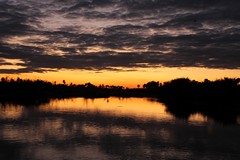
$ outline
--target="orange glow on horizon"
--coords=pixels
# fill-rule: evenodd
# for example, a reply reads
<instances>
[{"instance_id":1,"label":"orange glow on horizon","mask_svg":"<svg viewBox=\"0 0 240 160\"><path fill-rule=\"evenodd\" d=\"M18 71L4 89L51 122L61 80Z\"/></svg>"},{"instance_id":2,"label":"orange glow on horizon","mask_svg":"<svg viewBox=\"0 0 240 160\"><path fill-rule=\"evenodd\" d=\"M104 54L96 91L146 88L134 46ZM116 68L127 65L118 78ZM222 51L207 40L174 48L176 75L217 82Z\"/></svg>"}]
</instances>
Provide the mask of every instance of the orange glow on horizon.
<instances>
[{"instance_id":1,"label":"orange glow on horizon","mask_svg":"<svg viewBox=\"0 0 240 160\"><path fill-rule=\"evenodd\" d=\"M150 81L158 81L163 82L178 78L187 77L193 80L202 81L205 79L213 80L220 79L225 77L234 78L240 77L240 70L238 69L233 70L227 69L219 69L197 68L192 67L174 68L169 68L162 67L158 68L147 68L149 69L136 68L136 71L106 71L108 70L100 71L74 70L63 70L40 73L33 73L11 74L2 74L1 77L15 78L19 77L23 79L32 79L34 80L39 79L51 82L63 83L63 80L65 80L67 84L73 83L74 84L84 84L89 82L97 86L101 84L110 85L118 85L131 88L136 88L138 84L142 85Z\"/></svg>"}]
</instances>

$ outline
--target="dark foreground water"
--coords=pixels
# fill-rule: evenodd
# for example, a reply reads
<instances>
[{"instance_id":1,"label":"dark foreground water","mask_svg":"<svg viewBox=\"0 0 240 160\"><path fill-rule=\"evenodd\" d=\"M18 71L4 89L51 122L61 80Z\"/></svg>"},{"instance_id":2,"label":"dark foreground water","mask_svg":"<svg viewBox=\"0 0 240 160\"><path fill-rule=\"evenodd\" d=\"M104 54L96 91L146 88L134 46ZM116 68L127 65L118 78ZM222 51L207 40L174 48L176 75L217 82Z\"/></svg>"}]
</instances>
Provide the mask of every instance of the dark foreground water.
<instances>
[{"instance_id":1,"label":"dark foreground water","mask_svg":"<svg viewBox=\"0 0 240 160\"><path fill-rule=\"evenodd\" d=\"M152 99L142 98L125 98L127 99L111 98L105 99L103 98L95 99L73 98L75 99L53 100L44 104L32 105L0 104L0 160L9 160L13 159L20 160L25 160L29 159L38 160L75 160L84 159L88 160L99 159L135 159L139 160L143 159L184 160L182 159L217 160L240 160L240 124L228 125L215 122L208 117L197 114L191 115L188 120L180 120L165 111L164 105Z\"/></svg>"}]
</instances>

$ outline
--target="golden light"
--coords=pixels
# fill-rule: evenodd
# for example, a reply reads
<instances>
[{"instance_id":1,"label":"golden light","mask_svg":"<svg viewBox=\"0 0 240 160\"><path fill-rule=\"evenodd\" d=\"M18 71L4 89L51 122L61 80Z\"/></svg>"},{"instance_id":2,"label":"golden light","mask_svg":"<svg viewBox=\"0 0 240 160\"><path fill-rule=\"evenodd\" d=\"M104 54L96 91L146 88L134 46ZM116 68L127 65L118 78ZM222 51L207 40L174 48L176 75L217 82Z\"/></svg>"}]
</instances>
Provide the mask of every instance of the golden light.
<instances>
[{"instance_id":1,"label":"golden light","mask_svg":"<svg viewBox=\"0 0 240 160\"><path fill-rule=\"evenodd\" d=\"M165 112L165 108L164 104L157 102L153 100L151 101L146 98L129 98L123 99L125 98L110 97L112 98L101 98L93 99L77 98L61 100L62 101L56 100L52 100L50 104L40 106L40 111L61 113L63 112L68 113L68 112L72 113L76 113L80 112L85 113L93 113L93 114L97 112L113 116L122 117L133 117L137 119L146 120L150 119L159 120L170 120L174 117L170 115Z\"/></svg>"},{"instance_id":2,"label":"golden light","mask_svg":"<svg viewBox=\"0 0 240 160\"><path fill-rule=\"evenodd\" d=\"M84 84L89 82L95 85L105 84L106 85L120 85L126 87L132 88L136 88L138 84L142 85L150 81L157 81L162 82L169 81L176 78L188 77L193 80L202 81L205 79L214 80L224 78L224 77L235 78L240 75L240 70L238 69L233 70L229 69L214 69L191 67L186 67L178 68L174 67L172 68L162 67L157 68L116 68L120 70L113 71L103 70L99 71L77 70L66 70L68 69L63 70L47 71L43 73L38 73L36 72L32 73L10 74L12 75L6 74L2 74L2 76L9 76L15 78L20 77L24 79L40 79L52 82L62 83L63 80L65 80L67 84L73 83L76 84Z\"/></svg>"},{"instance_id":3,"label":"golden light","mask_svg":"<svg viewBox=\"0 0 240 160\"><path fill-rule=\"evenodd\" d=\"M24 68L26 67L20 65L25 63L23 60L19 59L14 59L0 58L0 60L4 62L6 64L0 65L0 69L4 69L8 70L11 69L15 69L15 70Z\"/></svg>"},{"instance_id":4,"label":"golden light","mask_svg":"<svg viewBox=\"0 0 240 160\"><path fill-rule=\"evenodd\" d=\"M24 107L20 105L12 105L10 104L3 106L0 104L0 119L16 119L21 117L24 111Z\"/></svg>"}]
</instances>

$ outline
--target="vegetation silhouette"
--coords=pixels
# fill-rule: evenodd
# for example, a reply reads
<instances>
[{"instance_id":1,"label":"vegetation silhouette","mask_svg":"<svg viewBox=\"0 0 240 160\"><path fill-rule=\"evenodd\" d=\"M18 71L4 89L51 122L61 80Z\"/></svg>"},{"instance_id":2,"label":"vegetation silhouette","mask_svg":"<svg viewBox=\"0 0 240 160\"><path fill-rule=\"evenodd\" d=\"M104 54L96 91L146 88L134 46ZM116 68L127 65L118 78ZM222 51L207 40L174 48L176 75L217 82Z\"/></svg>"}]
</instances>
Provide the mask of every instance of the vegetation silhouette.
<instances>
[{"instance_id":1,"label":"vegetation silhouette","mask_svg":"<svg viewBox=\"0 0 240 160\"><path fill-rule=\"evenodd\" d=\"M159 93L158 97L160 101L165 103L167 107L167 111L173 114L177 117L188 119L190 115L196 113L200 113L207 116L212 118L215 120L225 123L237 123L237 118L240 114L240 106L239 102L240 96L240 78L226 78L213 81L210 81L206 79L202 82L193 81L187 78L180 78L170 81L171 82L166 82L159 87Z\"/></svg>"},{"instance_id":2,"label":"vegetation silhouette","mask_svg":"<svg viewBox=\"0 0 240 160\"><path fill-rule=\"evenodd\" d=\"M239 102L240 96L240 78L227 78L211 81L206 79L202 82L200 82L186 78L180 78L162 83L155 81L151 81L143 85L142 89L138 84L138 88L125 88L122 86L116 86L102 85L96 86L90 83L75 85L77 84L66 84L66 80L63 80L63 84L58 84L40 80L24 80L19 78L15 79L4 77L0 81L0 103L15 103L27 105L31 104L36 105L49 102L51 98L61 98L78 97L95 98L115 96L120 97L153 97L158 98L158 100L166 105L168 112L179 118L188 119L192 113L200 113L223 123L237 123L237 118L240 114L240 106Z\"/></svg>"}]
</instances>

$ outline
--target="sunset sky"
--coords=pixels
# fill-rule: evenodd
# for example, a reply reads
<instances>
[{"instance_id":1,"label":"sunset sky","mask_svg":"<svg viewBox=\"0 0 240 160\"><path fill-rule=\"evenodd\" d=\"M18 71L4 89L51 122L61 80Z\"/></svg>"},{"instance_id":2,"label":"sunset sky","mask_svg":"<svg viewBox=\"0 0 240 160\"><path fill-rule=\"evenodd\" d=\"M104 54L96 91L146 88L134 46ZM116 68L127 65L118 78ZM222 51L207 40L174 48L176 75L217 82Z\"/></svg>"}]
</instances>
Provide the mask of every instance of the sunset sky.
<instances>
[{"instance_id":1,"label":"sunset sky","mask_svg":"<svg viewBox=\"0 0 240 160\"><path fill-rule=\"evenodd\" d=\"M162 82L181 77L187 77L200 81L206 78L213 80L225 77L240 77L240 0L234 0L43 0L39 1L33 0L0 0L0 75L4 76L46 80L61 83L63 79L68 83L81 83L90 82L96 85L100 84L121 85L128 87L135 87L140 84L153 80Z\"/></svg>"}]
</instances>

